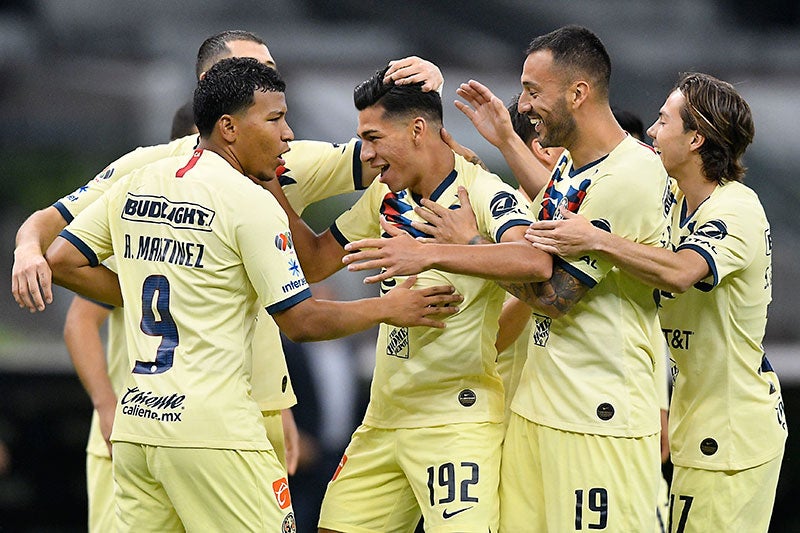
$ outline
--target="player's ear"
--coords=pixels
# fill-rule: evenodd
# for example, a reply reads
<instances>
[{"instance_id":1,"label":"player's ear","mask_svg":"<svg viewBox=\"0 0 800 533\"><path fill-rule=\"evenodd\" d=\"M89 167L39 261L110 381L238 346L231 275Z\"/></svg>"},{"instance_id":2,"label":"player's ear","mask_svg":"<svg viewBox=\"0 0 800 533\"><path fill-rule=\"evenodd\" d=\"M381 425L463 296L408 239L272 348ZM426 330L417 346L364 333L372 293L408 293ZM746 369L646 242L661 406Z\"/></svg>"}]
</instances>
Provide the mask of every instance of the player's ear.
<instances>
[{"instance_id":1,"label":"player's ear","mask_svg":"<svg viewBox=\"0 0 800 533\"><path fill-rule=\"evenodd\" d=\"M235 118L228 114L224 114L217 120L216 126L222 138L228 142L234 142L238 135L238 129Z\"/></svg>"},{"instance_id":2,"label":"player's ear","mask_svg":"<svg viewBox=\"0 0 800 533\"><path fill-rule=\"evenodd\" d=\"M416 117L411 124L411 129L412 135L415 145L417 145L420 143L422 135L427 129L427 124L426 120L422 117Z\"/></svg>"},{"instance_id":3,"label":"player's ear","mask_svg":"<svg viewBox=\"0 0 800 533\"><path fill-rule=\"evenodd\" d=\"M693 137L690 142L690 150L696 151L700 149L704 143L706 137L698 131L695 131Z\"/></svg>"}]
</instances>

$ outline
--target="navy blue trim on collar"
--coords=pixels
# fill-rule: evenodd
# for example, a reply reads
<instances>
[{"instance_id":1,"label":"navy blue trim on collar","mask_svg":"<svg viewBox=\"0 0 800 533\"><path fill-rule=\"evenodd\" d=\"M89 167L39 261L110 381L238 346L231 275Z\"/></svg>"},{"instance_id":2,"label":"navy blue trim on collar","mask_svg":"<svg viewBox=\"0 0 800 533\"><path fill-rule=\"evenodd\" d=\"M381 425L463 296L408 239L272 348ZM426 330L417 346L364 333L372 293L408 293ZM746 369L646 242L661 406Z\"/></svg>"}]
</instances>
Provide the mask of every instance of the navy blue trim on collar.
<instances>
[{"instance_id":1,"label":"navy blue trim on collar","mask_svg":"<svg viewBox=\"0 0 800 533\"><path fill-rule=\"evenodd\" d=\"M436 188L430 196L430 200L435 202L444 192L449 186L453 184L458 175L457 171L454 168L448 175ZM411 193L412 198L419 206L422 197L414 193Z\"/></svg>"},{"instance_id":2,"label":"navy blue trim on collar","mask_svg":"<svg viewBox=\"0 0 800 533\"><path fill-rule=\"evenodd\" d=\"M604 161L608 157L608 153L600 158L581 167L577 169L571 168L568 174L570 178L575 176Z\"/></svg>"}]
</instances>

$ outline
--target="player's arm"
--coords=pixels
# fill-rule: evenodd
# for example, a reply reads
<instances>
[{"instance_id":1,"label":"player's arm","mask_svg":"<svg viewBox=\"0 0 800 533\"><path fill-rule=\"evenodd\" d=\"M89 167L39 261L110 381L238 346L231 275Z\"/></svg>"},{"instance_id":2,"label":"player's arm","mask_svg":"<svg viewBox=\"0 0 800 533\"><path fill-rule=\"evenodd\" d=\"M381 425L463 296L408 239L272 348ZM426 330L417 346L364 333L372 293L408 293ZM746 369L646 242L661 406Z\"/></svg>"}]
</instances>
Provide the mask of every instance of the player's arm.
<instances>
[{"instance_id":1,"label":"player's arm","mask_svg":"<svg viewBox=\"0 0 800 533\"><path fill-rule=\"evenodd\" d=\"M298 466L300 450L300 437L293 413L290 408L280 410L284 437L285 458L288 475L294 475Z\"/></svg>"},{"instance_id":2,"label":"player's arm","mask_svg":"<svg viewBox=\"0 0 800 533\"><path fill-rule=\"evenodd\" d=\"M468 103L456 101L455 106L467 116L481 135L500 151L517 180L530 198L535 198L540 190L549 182L550 172L537 160L523 140L514 131L508 111L504 103L485 86L473 79L468 82L461 84L456 93Z\"/></svg>"},{"instance_id":3,"label":"player's arm","mask_svg":"<svg viewBox=\"0 0 800 533\"><path fill-rule=\"evenodd\" d=\"M52 303L52 273L44 257L44 252L67 223L61 213L53 205L35 212L27 218L20 227L16 235L16 245L12 270L12 293L19 306L28 309L32 312L44 310L46 304Z\"/></svg>"},{"instance_id":4,"label":"player's arm","mask_svg":"<svg viewBox=\"0 0 800 533\"><path fill-rule=\"evenodd\" d=\"M282 311L271 314L280 328L293 342L303 342L325 340L347 336L373 327L383 322L400 327L422 326L444 328L444 323L441 319L458 311L457 307L450 305L460 302L463 298L455 293L453 286L439 286L420 289L410 289L417 280L413 275L382 297L368 298L347 302L323 300L308 298Z\"/></svg>"},{"instance_id":5,"label":"player's arm","mask_svg":"<svg viewBox=\"0 0 800 533\"><path fill-rule=\"evenodd\" d=\"M94 300L109 304L115 307L122 307L123 304L119 280L116 274L106 267L97 263L96 256L90 264L90 258L71 241L64 237L62 233L49 247L45 256L53 274L53 281L57 284ZM90 255L93 253L87 250Z\"/></svg>"},{"instance_id":6,"label":"player's arm","mask_svg":"<svg viewBox=\"0 0 800 533\"><path fill-rule=\"evenodd\" d=\"M455 273L475 276L498 281L541 281L549 278L553 267L552 256L536 249L524 240L525 226L517 226L510 228L503 233L500 243L470 245L423 243L382 220L381 226L392 238L376 239L365 239L347 244L344 249L350 253L343 258L350 271L358 271L374 269L383 269L381 273L364 279L368 283L379 282L394 276L416 274L425 270L434 269Z\"/></svg>"},{"instance_id":7,"label":"player's arm","mask_svg":"<svg viewBox=\"0 0 800 533\"><path fill-rule=\"evenodd\" d=\"M271 192L286 213L289 220L289 227L292 234L292 240L302 268L308 282L313 283L322 281L343 267L342 258L345 254L344 250L334 237L329 229L320 234L318 234L306 224L293 208L283 192L277 179L257 183Z\"/></svg>"},{"instance_id":8,"label":"player's arm","mask_svg":"<svg viewBox=\"0 0 800 533\"><path fill-rule=\"evenodd\" d=\"M498 282L502 287L513 296L529 305L535 310L552 318L558 318L566 314L588 291L590 287L574 276L558 263L554 262L552 268L552 276L548 280L540 282Z\"/></svg>"},{"instance_id":9,"label":"player's arm","mask_svg":"<svg viewBox=\"0 0 800 533\"><path fill-rule=\"evenodd\" d=\"M676 252L663 248L636 243L594 226L585 218L562 209L563 220L535 222L526 234L526 238L536 247L544 251L567 257L573 257L587 251L597 252L619 268L647 284L660 289L674 293L683 293L710 274L709 265L701 255L690 249L683 249Z\"/></svg>"},{"instance_id":10,"label":"player's arm","mask_svg":"<svg viewBox=\"0 0 800 533\"><path fill-rule=\"evenodd\" d=\"M66 316L63 333L65 344L78 376L92 403L99 416L101 432L111 452L110 438L117 398L108 375L107 362L100 331L112 310L75 295Z\"/></svg>"},{"instance_id":11,"label":"player's arm","mask_svg":"<svg viewBox=\"0 0 800 533\"><path fill-rule=\"evenodd\" d=\"M499 327L495 344L495 347L498 353L502 352L513 344L523 332L531 317L531 309L528 305L514 297L506 299L503 305L499 320Z\"/></svg>"}]
</instances>

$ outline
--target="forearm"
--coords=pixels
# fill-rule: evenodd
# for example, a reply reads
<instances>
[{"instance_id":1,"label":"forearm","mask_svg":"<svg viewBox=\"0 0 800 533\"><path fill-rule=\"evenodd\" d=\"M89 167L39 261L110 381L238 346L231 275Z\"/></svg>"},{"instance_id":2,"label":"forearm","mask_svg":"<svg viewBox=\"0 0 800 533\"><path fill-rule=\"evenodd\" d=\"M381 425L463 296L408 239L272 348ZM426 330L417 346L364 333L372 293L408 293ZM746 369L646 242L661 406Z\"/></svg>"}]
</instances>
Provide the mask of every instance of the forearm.
<instances>
[{"instance_id":1,"label":"forearm","mask_svg":"<svg viewBox=\"0 0 800 533\"><path fill-rule=\"evenodd\" d=\"M344 302L338 301L309 299L284 312L273 316L284 333L294 342L308 342L328 340L343 337L363 331L377 325L386 318L386 308L380 298L369 298Z\"/></svg>"},{"instance_id":2,"label":"forearm","mask_svg":"<svg viewBox=\"0 0 800 533\"><path fill-rule=\"evenodd\" d=\"M97 325L88 325L67 319L64 330L64 341L78 376L92 402L95 409L99 410L112 407L116 404L116 395L108 376L105 354Z\"/></svg>"},{"instance_id":3,"label":"forearm","mask_svg":"<svg viewBox=\"0 0 800 533\"><path fill-rule=\"evenodd\" d=\"M502 242L504 243L467 245L426 244L424 249L428 269L436 269L454 273L470 275L498 281L517 282L544 281L552 275L552 259L549 255L521 242Z\"/></svg>"},{"instance_id":4,"label":"forearm","mask_svg":"<svg viewBox=\"0 0 800 533\"><path fill-rule=\"evenodd\" d=\"M707 267L699 255L691 252L676 253L668 249L637 243L607 232L602 232L601 237L596 240L593 247L599 253L622 270L648 285L667 291L675 293L683 293L706 275ZM697 256L698 261L693 264L687 264L685 253L690 253Z\"/></svg>"},{"instance_id":5,"label":"forearm","mask_svg":"<svg viewBox=\"0 0 800 533\"><path fill-rule=\"evenodd\" d=\"M115 307L122 307L123 303L118 276L106 267L101 265L96 267L84 266L66 269L53 269L53 279L56 284L94 300L109 304Z\"/></svg>"},{"instance_id":6,"label":"forearm","mask_svg":"<svg viewBox=\"0 0 800 533\"><path fill-rule=\"evenodd\" d=\"M42 254L55 239L59 232L66 226L66 222L60 213L56 208L50 206L35 212L25 220L18 230L16 236L16 246L17 250L28 249L35 250Z\"/></svg>"},{"instance_id":7,"label":"forearm","mask_svg":"<svg viewBox=\"0 0 800 533\"><path fill-rule=\"evenodd\" d=\"M559 318L566 314L588 291L588 287L557 265L553 269L551 278L543 282L525 283L499 283L505 290L520 300L526 303L536 311L551 318Z\"/></svg>"},{"instance_id":8,"label":"forearm","mask_svg":"<svg viewBox=\"0 0 800 533\"><path fill-rule=\"evenodd\" d=\"M512 345L519 337L524 330L531 318L531 308L525 303L516 298L508 298L504 304L502 310L499 321L499 327L495 347L498 353L503 351Z\"/></svg>"}]
</instances>

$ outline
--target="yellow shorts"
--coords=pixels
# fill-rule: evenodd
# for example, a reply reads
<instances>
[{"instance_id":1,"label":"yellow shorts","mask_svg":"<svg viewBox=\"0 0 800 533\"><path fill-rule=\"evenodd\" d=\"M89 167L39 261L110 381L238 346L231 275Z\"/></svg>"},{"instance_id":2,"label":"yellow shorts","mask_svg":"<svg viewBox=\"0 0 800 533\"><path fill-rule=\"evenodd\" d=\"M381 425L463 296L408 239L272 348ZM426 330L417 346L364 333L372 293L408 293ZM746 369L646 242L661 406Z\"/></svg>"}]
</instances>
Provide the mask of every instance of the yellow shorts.
<instances>
[{"instance_id":1,"label":"yellow shorts","mask_svg":"<svg viewBox=\"0 0 800 533\"><path fill-rule=\"evenodd\" d=\"M648 532L656 530L656 510L660 473L659 433L639 438L622 438L567 432L536 424L512 412L503 449L500 486L501 532L553 532L601 530L611 532Z\"/></svg>"},{"instance_id":2,"label":"yellow shorts","mask_svg":"<svg viewBox=\"0 0 800 533\"><path fill-rule=\"evenodd\" d=\"M426 532L477 532L498 531L498 477L503 431L501 423L459 423L445 426L402 429L378 429L362 425L356 431L326 492L321 509L319 528L350 533L412 532L422 514Z\"/></svg>"},{"instance_id":3,"label":"yellow shorts","mask_svg":"<svg viewBox=\"0 0 800 533\"><path fill-rule=\"evenodd\" d=\"M105 533L111 531L116 531L116 519L114 507L114 488L111 458L87 453L86 460L86 471L88 506L88 532L93 533Z\"/></svg>"},{"instance_id":4,"label":"yellow shorts","mask_svg":"<svg viewBox=\"0 0 800 533\"><path fill-rule=\"evenodd\" d=\"M738 471L716 471L674 466L670 497L670 532L677 533L723 531L756 533L768 531L783 455L777 457L756 467Z\"/></svg>"},{"instance_id":5,"label":"yellow shorts","mask_svg":"<svg viewBox=\"0 0 800 533\"><path fill-rule=\"evenodd\" d=\"M295 530L294 516L285 472L272 451L252 451L194 448L175 448L120 442L114 442L113 447L113 464L116 488L116 508L120 532L242 531L284 531L291 532Z\"/></svg>"}]
</instances>

